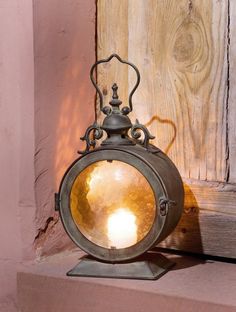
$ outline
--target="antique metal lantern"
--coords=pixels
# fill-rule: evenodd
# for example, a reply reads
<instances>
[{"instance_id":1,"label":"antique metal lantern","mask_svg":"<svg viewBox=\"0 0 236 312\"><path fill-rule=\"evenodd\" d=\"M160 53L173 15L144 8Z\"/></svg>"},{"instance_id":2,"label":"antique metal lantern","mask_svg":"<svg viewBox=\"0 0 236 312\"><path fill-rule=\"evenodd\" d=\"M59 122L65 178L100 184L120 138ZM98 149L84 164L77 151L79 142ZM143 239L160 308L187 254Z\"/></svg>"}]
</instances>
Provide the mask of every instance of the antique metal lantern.
<instances>
[{"instance_id":1,"label":"antique metal lantern","mask_svg":"<svg viewBox=\"0 0 236 312\"><path fill-rule=\"evenodd\" d=\"M132 64L123 60L115 53L109 57L97 62L92 66L90 74L91 80L98 93L100 102L100 110L106 115L101 126L95 123L88 128L82 140L86 142L86 149L78 153L83 154L67 170L62 180L59 191L56 195L56 208L59 212L64 228L74 243L88 254L67 274L71 276L92 276L124 278L156 279L165 273L174 263L162 255L151 252L150 250L169 235L178 223L182 213L184 192L181 178L178 171L172 161L159 149L148 142L154 138L149 132L147 128L138 122L132 124L128 115L132 110L132 97L140 82L140 75L138 69ZM122 103L118 96L118 88L116 84L112 85L113 95L108 107L103 105L103 96L94 79L93 74L97 64L108 62L114 57L120 62L131 66L137 74L137 81L129 96L129 105L120 108ZM107 135L97 148L96 141L102 138L103 134Z\"/></svg>"}]
</instances>

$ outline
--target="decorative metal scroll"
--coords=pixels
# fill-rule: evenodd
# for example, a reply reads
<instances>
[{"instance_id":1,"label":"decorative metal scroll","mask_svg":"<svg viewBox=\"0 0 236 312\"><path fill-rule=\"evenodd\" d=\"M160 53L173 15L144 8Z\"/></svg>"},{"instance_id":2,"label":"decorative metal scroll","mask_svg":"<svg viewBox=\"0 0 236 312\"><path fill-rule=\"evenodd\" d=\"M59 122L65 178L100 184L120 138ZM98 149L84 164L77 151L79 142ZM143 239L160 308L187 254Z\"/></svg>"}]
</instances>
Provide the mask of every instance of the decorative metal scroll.
<instances>
[{"instance_id":1,"label":"decorative metal scroll","mask_svg":"<svg viewBox=\"0 0 236 312\"><path fill-rule=\"evenodd\" d=\"M131 134L132 138L136 140L142 145L146 148L148 148L149 142L150 139L154 139L155 138L149 131L145 126L139 123L138 119L136 119L136 121L134 125L132 126L131 130ZM141 132L139 131L140 129L143 132L144 136L143 142L142 140L138 140L141 136Z\"/></svg>"},{"instance_id":2,"label":"decorative metal scroll","mask_svg":"<svg viewBox=\"0 0 236 312\"><path fill-rule=\"evenodd\" d=\"M78 151L79 154L85 154L89 152L91 148L95 148L96 144L96 141L103 137L103 129L106 133L109 139L112 132L113 143L117 145L127 144L127 142L132 145L136 144L140 144L151 152L156 153L160 150L150 144L149 145L149 140L155 138L142 123L141 125L137 119L136 122L133 126L127 115L131 112L133 108L132 101L132 97L138 86L140 82L140 74L136 66L129 62L122 59L116 54L111 54L108 58L97 61L91 68L90 73L90 78L99 96L100 100L100 110L107 116L100 127L96 122L93 125L89 126L81 140L86 142L86 148L82 151ZM126 64L130 66L135 70L137 77L136 83L135 84L129 95L129 106L125 106L120 111L120 106L122 102L119 98L117 92L118 87L115 82L112 87L113 93L111 101L109 103L112 107L103 106L103 96L101 91L96 83L95 79L93 75L95 69L99 64L109 62L112 58L116 58L120 62ZM131 138L129 137L128 132L131 128ZM102 145L106 145L106 140L102 141ZM144 133L144 137L142 140L141 134Z\"/></svg>"},{"instance_id":3,"label":"decorative metal scroll","mask_svg":"<svg viewBox=\"0 0 236 312\"><path fill-rule=\"evenodd\" d=\"M78 151L79 154L87 154L85 153L89 152L90 148L95 148L96 144L96 140L99 140L103 135L103 131L97 123L95 122L94 124L88 127L86 131L84 136L80 138L82 141L86 141L86 148L82 151Z\"/></svg>"}]
</instances>

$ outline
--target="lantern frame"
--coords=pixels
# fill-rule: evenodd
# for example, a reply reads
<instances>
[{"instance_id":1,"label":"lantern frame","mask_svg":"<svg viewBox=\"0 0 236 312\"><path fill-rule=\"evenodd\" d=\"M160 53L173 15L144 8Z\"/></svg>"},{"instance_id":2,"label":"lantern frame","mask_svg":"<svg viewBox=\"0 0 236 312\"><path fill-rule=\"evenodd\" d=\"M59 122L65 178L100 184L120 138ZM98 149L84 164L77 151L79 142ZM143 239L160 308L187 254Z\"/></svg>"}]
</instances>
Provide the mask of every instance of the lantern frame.
<instances>
[{"instance_id":1,"label":"lantern frame","mask_svg":"<svg viewBox=\"0 0 236 312\"><path fill-rule=\"evenodd\" d=\"M150 253L146 259L135 262L131 261L140 257L167 237L174 229L180 219L182 212L184 195L183 184L179 172L171 160L160 149L149 143L149 140L154 138L145 126L141 125L138 121L133 125L127 115L133 110L132 97L140 82L140 75L136 66L121 59L117 54L113 54L108 58L97 62L91 67L90 78L98 93L100 101L100 109L106 116L101 127L96 122L88 128L81 139L86 142L86 149L78 152L83 155L73 162L64 175L60 184L59 193L55 195L56 208L59 212L65 230L74 243L90 255L85 261L81 261L68 275L77 276L94 276L128 278L156 279L168 270L174 263L161 256L150 261ZM151 187L155 198L155 219L147 235L135 244L126 248L106 248L96 244L83 235L72 216L70 202L71 190L76 179L85 168L99 161L110 161L117 160L132 166L144 176ZM103 105L103 99L102 94L93 77L94 70L98 64L109 62L112 58L116 58L122 63L130 65L135 71L137 75L137 81L129 96L129 106L118 108L122 103L119 99L117 92L117 84L112 85L113 93L112 100L109 102L112 108ZM104 131L107 135L100 147L96 148L96 141L102 138ZM134 262L136 266L136 274L132 275ZM144 135L141 141L141 131ZM92 261L91 256L97 259Z\"/></svg>"}]
</instances>

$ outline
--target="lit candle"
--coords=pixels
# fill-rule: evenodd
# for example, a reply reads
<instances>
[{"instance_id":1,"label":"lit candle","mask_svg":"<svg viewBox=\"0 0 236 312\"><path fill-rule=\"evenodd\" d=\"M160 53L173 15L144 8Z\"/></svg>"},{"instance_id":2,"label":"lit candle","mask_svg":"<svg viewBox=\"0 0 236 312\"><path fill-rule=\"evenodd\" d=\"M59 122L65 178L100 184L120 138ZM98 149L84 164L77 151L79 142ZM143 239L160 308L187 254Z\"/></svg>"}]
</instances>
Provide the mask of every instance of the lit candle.
<instances>
[{"instance_id":1,"label":"lit candle","mask_svg":"<svg viewBox=\"0 0 236 312\"><path fill-rule=\"evenodd\" d=\"M108 219L108 233L109 243L110 247L121 248L125 248L134 245L137 241L137 231L136 218L132 212L131 213L128 209L122 208L120 208L114 212Z\"/></svg>"}]
</instances>

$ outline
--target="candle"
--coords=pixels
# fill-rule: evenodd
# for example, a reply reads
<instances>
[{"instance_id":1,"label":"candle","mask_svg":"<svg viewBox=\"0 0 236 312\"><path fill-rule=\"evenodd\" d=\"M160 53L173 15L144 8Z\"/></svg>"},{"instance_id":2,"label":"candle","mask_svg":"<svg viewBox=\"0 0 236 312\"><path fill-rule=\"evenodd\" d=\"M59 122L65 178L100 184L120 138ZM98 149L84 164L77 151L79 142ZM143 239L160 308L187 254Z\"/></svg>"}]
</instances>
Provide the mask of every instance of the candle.
<instances>
[{"instance_id":1,"label":"candle","mask_svg":"<svg viewBox=\"0 0 236 312\"><path fill-rule=\"evenodd\" d=\"M123 208L119 208L119 209L109 216L107 225L108 227L108 235L109 243L110 247L121 248L125 248L134 245L137 241L137 231L136 218L132 212L127 209Z\"/></svg>"}]
</instances>

